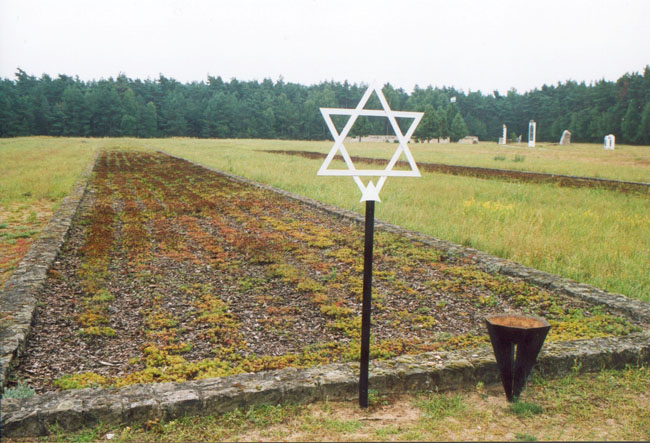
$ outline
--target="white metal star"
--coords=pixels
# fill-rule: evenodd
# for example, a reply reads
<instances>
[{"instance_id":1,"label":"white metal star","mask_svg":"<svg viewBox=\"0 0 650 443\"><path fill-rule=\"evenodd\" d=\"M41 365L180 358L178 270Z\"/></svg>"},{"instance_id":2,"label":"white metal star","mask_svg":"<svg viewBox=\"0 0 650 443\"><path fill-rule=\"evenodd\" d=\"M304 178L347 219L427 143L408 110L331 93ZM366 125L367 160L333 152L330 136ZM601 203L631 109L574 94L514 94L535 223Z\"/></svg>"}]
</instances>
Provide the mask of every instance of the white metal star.
<instances>
[{"instance_id":1,"label":"white metal star","mask_svg":"<svg viewBox=\"0 0 650 443\"><path fill-rule=\"evenodd\" d=\"M419 112L392 111L381 90L376 84L372 84L365 92L356 108L352 109L336 108L319 108L334 139L334 145L316 175L323 176L352 176L362 194L361 201L375 200L380 201L379 194L388 176L403 177L421 177L418 168L407 145L424 113ZM372 116L387 117L400 143L384 170L361 170L356 168L345 147L343 142L359 116ZM339 134L332 120L330 115L349 115L350 117ZM363 109L374 91L376 93L383 109ZM339 151L348 169L329 169L330 164ZM410 170L392 170L403 152L410 166ZM401 130L395 118L412 118L413 122L404 135ZM360 176L379 177L376 186L371 179L366 187L360 178Z\"/></svg>"}]
</instances>

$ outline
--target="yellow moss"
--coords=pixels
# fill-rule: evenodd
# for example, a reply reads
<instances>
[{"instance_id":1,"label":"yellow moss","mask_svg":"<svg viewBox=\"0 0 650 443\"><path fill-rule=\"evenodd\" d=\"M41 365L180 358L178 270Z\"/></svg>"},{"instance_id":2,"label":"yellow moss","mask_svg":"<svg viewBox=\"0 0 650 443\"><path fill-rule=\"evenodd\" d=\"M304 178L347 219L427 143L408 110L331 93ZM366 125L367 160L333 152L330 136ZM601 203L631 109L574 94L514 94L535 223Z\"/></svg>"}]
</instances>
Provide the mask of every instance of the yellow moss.
<instances>
[{"instance_id":1,"label":"yellow moss","mask_svg":"<svg viewBox=\"0 0 650 443\"><path fill-rule=\"evenodd\" d=\"M548 341L564 341L599 337L628 335L633 332L638 332L640 328L631 324L627 320L604 313L596 311L593 315L587 316L580 310L573 310L559 318L548 320L551 327L548 337Z\"/></svg>"},{"instance_id":2,"label":"yellow moss","mask_svg":"<svg viewBox=\"0 0 650 443\"><path fill-rule=\"evenodd\" d=\"M413 318L413 322L417 324L422 328L429 329L430 329L437 325L437 322L433 316L429 315L415 315Z\"/></svg>"},{"instance_id":3,"label":"yellow moss","mask_svg":"<svg viewBox=\"0 0 650 443\"><path fill-rule=\"evenodd\" d=\"M288 264L282 263L280 264L274 264L268 267L267 276L270 278L280 278L285 281L292 282L296 282L302 276L302 272L298 269Z\"/></svg>"},{"instance_id":4,"label":"yellow moss","mask_svg":"<svg viewBox=\"0 0 650 443\"><path fill-rule=\"evenodd\" d=\"M54 386L64 390L73 389L78 389L90 387L105 387L108 383L106 377L93 372L86 372L78 374L67 374L53 381Z\"/></svg>"},{"instance_id":5,"label":"yellow moss","mask_svg":"<svg viewBox=\"0 0 650 443\"><path fill-rule=\"evenodd\" d=\"M308 293L316 293L323 292L324 288L321 284L316 281L312 279L307 277L303 277L296 285L296 289L301 292Z\"/></svg>"},{"instance_id":6,"label":"yellow moss","mask_svg":"<svg viewBox=\"0 0 650 443\"><path fill-rule=\"evenodd\" d=\"M332 328L332 329L341 331L347 336L351 338L356 338L360 337L361 327L361 317L350 317L342 318L338 317L333 321L328 323L328 327Z\"/></svg>"},{"instance_id":7,"label":"yellow moss","mask_svg":"<svg viewBox=\"0 0 650 443\"><path fill-rule=\"evenodd\" d=\"M149 314L145 319L145 323L149 329L154 330L165 328L171 328L177 325L178 321L168 312L160 310Z\"/></svg>"},{"instance_id":8,"label":"yellow moss","mask_svg":"<svg viewBox=\"0 0 650 443\"><path fill-rule=\"evenodd\" d=\"M109 327L90 326L90 327L79 329L78 333L83 336L98 336L113 337L116 333L114 329Z\"/></svg>"},{"instance_id":9,"label":"yellow moss","mask_svg":"<svg viewBox=\"0 0 650 443\"><path fill-rule=\"evenodd\" d=\"M324 315L332 317L342 316L346 316L352 314L353 310L347 307L334 304L330 304L328 305L321 305L320 310Z\"/></svg>"},{"instance_id":10,"label":"yellow moss","mask_svg":"<svg viewBox=\"0 0 650 443\"><path fill-rule=\"evenodd\" d=\"M106 324L110 321L107 316L101 313L91 311L87 311L77 316L77 322L82 326L87 328L92 326L96 326L102 324Z\"/></svg>"}]
</instances>

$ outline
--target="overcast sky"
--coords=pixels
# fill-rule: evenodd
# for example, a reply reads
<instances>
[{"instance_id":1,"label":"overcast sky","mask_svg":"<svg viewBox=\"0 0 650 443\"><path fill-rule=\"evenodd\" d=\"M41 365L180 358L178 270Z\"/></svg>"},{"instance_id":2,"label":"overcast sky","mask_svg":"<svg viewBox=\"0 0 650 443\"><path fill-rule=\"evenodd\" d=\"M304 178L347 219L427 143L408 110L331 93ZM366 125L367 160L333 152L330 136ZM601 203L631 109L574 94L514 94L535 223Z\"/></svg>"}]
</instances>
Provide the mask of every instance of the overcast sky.
<instances>
[{"instance_id":1,"label":"overcast sky","mask_svg":"<svg viewBox=\"0 0 650 443\"><path fill-rule=\"evenodd\" d=\"M602 79L615 80L626 72L641 72L650 62L650 0L567 0L509 1L323 0L214 1L170 0L60 0L54 1L0 0L0 77L13 78L18 67L33 75L77 75L84 80L106 78L123 73L132 78L155 79L160 74L185 82L206 80L208 75L247 80L282 77L288 82L311 84L329 80L359 82L389 82L410 92L415 85L452 86L462 90L505 91L511 88L523 91L564 80L590 81Z\"/></svg>"}]
</instances>

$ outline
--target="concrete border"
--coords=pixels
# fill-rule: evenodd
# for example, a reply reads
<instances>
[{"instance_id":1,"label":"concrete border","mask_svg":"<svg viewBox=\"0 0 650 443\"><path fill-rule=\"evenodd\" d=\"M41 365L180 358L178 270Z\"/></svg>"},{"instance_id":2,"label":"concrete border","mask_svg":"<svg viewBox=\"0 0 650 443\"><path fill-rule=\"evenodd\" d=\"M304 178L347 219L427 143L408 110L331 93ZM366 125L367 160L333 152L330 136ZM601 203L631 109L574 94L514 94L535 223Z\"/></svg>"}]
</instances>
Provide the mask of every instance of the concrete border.
<instances>
[{"instance_id":1,"label":"concrete border","mask_svg":"<svg viewBox=\"0 0 650 443\"><path fill-rule=\"evenodd\" d=\"M299 370L294 368L181 383L167 383L129 386L121 389L85 389L44 394L26 399L3 399L0 434L9 437L46 435L53 424L70 431L102 422L115 424L140 423L154 419L167 420L184 416L222 413L236 408L267 403L292 402L302 403L325 399L346 399L355 397L358 378L358 363L340 363ZM387 393L429 390L447 390L475 384L480 381L486 384L498 383L498 373L491 348L483 347L475 350L421 354L371 362L371 387ZM53 226L32 247L17 271L1 293L0 308L8 307L16 324L1 329L0 338L7 331L14 335L8 343L16 350L7 356L10 363L24 346L36 300L34 294L43 283L47 272L59 251L88 183L89 173L66 199L48 227ZM631 318L645 322L650 318L650 304L631 299L480 252L377 220L377 228L405 235L455 256L467 258L480 268L488 272L519 277L533 284L593 303L606 305ZM643 332L624 337L613 337L546 344L535 370L547 376L562 376L577 367L582 372L650 363L650 331L645 327ZM333 215L361 223L364 219L361 215L244 178L190 162L232 180L277 193ZM5 350L3 349L3 383L9 370L4 362ZM23 319L20 328L17 319Z\"/></svg>"},{"instance_id":2,"label":"concrete border","mask_svg":"<svg viewBox=\"0 0 650 443\"><path fill-rule=\"evenodd\" d=\"M338 363L299 370L294 368L179 383L141 384L118 389L85 389L46 394L26 399L10 399L3 402L1 433L7 437L28 437L48 434L52 426L57 425L68 432L101 423L114 425L140 423L150 420L170 420L188 416L219 414L239 408L262 404L305 403L321 400L353 400L357 395L359 363ZM382 393L393 393L452 390L475 385L479 382L489 385L499 382L499 374L491 349L485 346L475 350L424 354L372 361L370 368L370 386ZM572 371L591 372L607 368L623 368L627 365L637 365L650 363L650 331L624 337L612 337L570 342L553 342L546 344L534 370L548 377L562 376Z\"/></svg>"},{"instance_id":3,"label":"concrete border","mask_svg":"<svg viewBox=\"0 0 650 443\"><path fill-rule=\"evenodd\" d=\"M0 291L0 312L3 316L0 320L0 393L4 389L10 369L15 359L19 357L24 349L27 337L30 331L37 300L36 295L46 280L47 274L58 254L66 238L74 216L84 195L99 154L98 150L91 162L87 165L75 183L70 194L63 199L57 211L43 229L19 264L16 270L5 284Z\"/></svg>"}]
</instances>

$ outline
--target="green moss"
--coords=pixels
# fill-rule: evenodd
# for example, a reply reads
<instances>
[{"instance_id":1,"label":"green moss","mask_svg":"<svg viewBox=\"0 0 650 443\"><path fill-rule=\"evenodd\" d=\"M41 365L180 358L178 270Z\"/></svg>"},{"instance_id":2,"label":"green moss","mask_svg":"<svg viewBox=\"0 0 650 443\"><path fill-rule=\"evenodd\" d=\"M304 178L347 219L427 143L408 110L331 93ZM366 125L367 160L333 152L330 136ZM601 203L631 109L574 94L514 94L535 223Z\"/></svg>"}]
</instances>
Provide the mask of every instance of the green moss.
<instances>
[{"instance_id":1,"label":"green moss","mask_svg":"<svg viewBox=\"0 0 650 443\"><path fill-rule=\"evenodd\" d=\"M316 281L312 279L307 277L303 277L297 282L296 289L301 292L308 293L319 293L324 291L324 287Z\"/></svg>"},{"instance_id":2,"label":"green moss","mask_svg":"<svg viewBox=\"0 0 650 443\"><path fill-rule=\"evenodd\" d=\"M294 282L298 280L301 277L302 273L300 270L293 266L288 264L280 263L282 264L273 264L267 268L267 276L270 278L279 278L285 281Z\"/></svg>"},{"instance_id":3,"label":"green moss","mask_svg":"<svg viewBox=\"0 0 650 443\"><path fill-rule=\"evenodd\" d=\"M110 327L89 326L91 327L81 328L78 332L81 336L92 337L112 337L116 335L116 333L114 329Z\"/></svg>"},{"instance_id":4,"label":"green moss","mask_svg":"<svg viewBox=\"0 0 650 443\"><path fill-rule=\"evenodd\" d=\"M347 316L353 313L353 310L347 307L333 304L327 305L320 305L320 312L327 316L332 317Z\"/></svg>"},{"instance_id":5,"label":"green moss","mask_svg":"<svg viewBox=\"0 0 650 443\"><path fill-rule=\"evenodd\" d=\"M582 310L575 309L556 318L548 319L552 329L549 331L548 340L553 341L564 341L599 337L627 335L631 333L640 331L640 328L632 324L626 319L609 314L596 310L590 315L585 315Z\"/></svg>"},{"instance_id":6,"label":"green moss","mask_svg":"<svg viewBox=\"0 0 650 443\"><path fill-rule=\"evenodd\" d=\"M107 378L101 375L93 372L83 372L85 373L73 374L67 374L53 381L53 385L63 390L75 389L79 389L91 387L105 387L107 384Z\"/></svg>"},{"instance_id":7,"label":"green moss","mask_svg":"<svg viewBox=\"0 0 650 443\"><path fill-rule=\"evenodd\" d=\"M114 301L114 297L105 289L101 289L93 296L92 296L91 300L94 304L105 303L109 303L113 301Z\"/></svg>"}]
</instances>

